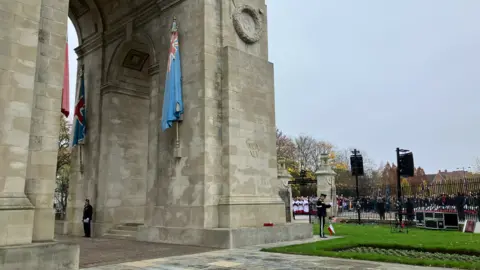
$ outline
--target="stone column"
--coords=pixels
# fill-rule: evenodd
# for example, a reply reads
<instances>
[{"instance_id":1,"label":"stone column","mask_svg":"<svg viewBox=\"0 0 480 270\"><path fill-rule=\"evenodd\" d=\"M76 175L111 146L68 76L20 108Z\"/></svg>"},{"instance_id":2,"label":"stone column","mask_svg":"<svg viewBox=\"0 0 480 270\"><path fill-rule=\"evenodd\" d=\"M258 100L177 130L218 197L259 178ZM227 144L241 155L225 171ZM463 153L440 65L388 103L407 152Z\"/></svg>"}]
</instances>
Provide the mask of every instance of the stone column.
<instances>
[{"instance_id":1,"label":"stone column","mask_svg":"<svg viewBox=\"0 0 480 270\"><path fill-rule=\"evenodd\" d=\"M54 237L54 221L53 196L55 185L58 148L58 139L60 128L60 113L62 93L68 11L68 1L57 1L53 3L43 0L40 15L40 28L38 32L38 48L35 78L32 118L30 129L30 140L26 187L26 194L35 208L35 213L33 227L33 241L52 241Z\"/></svg>"},{"instance_id":2,"label":"stone column","mask_svg":"<svg viewBox=\"0 0 480 270\"><path fill-rule=\"evenodd\" d=\"M287 198L281 198L285 200L286 214L286 221L290 223L293 219L292 199L292 195L291 186L287 182L291 180L291 176L288 172L286 168L285 161L280 159L278 169L278 181L279 191L283 191L286 190L287 192Z\"/></svg>"},{"instance_id":3,"label":"stone column","mask_svg":"<svg viewBox=\"0 0 480 270\"><path fill-rule=\"evenodd\" d=\"M159 144L158 146L159 138L160 126L161 110L160 112L161 105L161 101L159 93L160 80L159 75L159 65L156 64L150 68L149 72L152 77L151 82L150 96L149 115L148 151L147 177L146 178L146 202L144 218L144 224L148 226L152 225L153 218L156 202L157 192L155 188L155 182L158 176L158 167L157 165L159 153Z\"/></svg>"},{"instance_id":4,"label":"stone column","mask_svg":"<svg viewBox=\"0 0 480 270\"><path fill-rule=\"evenodd\" d=\"M0 11L2 15L0 21L0 153L0 246L32 243L32 230L34 214L34 208L25 195L25 183L27 176L29 153L30 130L32 121L32 108L34 108L34 92L35 76L39 38L41 0L22 1L0 0Z\"/></svg>"},{"instance_id":5,"label":"stone column","mask_svg":"<svg viewBox=\"0 0 480 270\"><path fill-rule=\"evenodd\" d=\"M0 0L0 188L0 269L21 269L30 270L62 268L68 270L78 269L79 247L73 245L53 242L53 225L53 195L54 191L58 136L59 132L60 99L63 77L61 72L63 68L68 1L52 1L32 0L26 1ZM35 241L46 240L39 243L31 244ZM50 5L55 5L54 11Z\"/></svg>"},{"instance_id":6,"label":"stone column","mask_svg":"<svg viewBox=\"0 0 480 270\"><path fill-rule=\"evenodd\" d=\"M315 174L317 178L317 196L320 196L322 194L326 194L326 203L332 203L332 207L330 209L327 213L330 216L336 216L337 212L336 193L335 182L335 178L336 174L329 163L329 159L328 154L321 154L321 163L318 170Z\"/></svg>"}]
</instances>

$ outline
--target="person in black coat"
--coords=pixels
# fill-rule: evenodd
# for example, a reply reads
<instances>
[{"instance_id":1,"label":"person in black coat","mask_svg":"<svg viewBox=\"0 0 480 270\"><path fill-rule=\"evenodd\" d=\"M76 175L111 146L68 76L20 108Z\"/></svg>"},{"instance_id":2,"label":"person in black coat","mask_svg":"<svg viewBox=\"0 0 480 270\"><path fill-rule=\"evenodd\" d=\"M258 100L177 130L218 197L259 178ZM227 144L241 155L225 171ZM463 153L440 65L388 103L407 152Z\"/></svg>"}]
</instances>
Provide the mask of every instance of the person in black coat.
<instances>
[{"instance_id":1,"label":"person in black coat","mask_svg":"<svg viewBox=\"0 0 480 270\"><path fill-rule=\"evenodd\" d=\"M460 193L459 192L457 196L455 199L455 206L457 211L458 217L460 221L464 221L465 220L465 216L464 207L466 203L465 197Z\"/></svg>"},{"instance_id":2,"label":"person in black coat","mask_svg":"<svg viewBox=\"0 0 480 270\"><path fill-rule=\"evenodd\" d=\"M386 211L385 202L383 198L379 198L377 202L377 210L379 214L380 218L380 220L385 220L385 213Z\"/></svg>"},{"instance_id":3,"label":"person in black coat","mask_svg":"<svg viewBox=\"0 0 480 270\"><path fill-rule=\"evenodd\" d=\"M90 202L87 198L85 201L85 204L83 212L83 221L85 237L91 237L91 224L93 213L93 208L90 204Z\"/></svg>"},{"instance_id":4,"label":"person in black coat","mask_svg":"<svg viewBox=\"0 0 480 270\"><path fill-rule=\"evenodd\" d=\"M478 221L480 221L480 193L479 191L476 195L476 199L477 215Z\"/></svg>"},{"instance_id":5,"label":"person in black coat","mask_svg":"<svg viewBox=\"0 0 480 270\"><path fill-rule=\"evenodd\" d=\"M413 221L415 217L414 209L414 205L411 198L407 198L406 207L407 220L409 221Z\"/></svg>"},{"instance_id":6,"label":"person in black coat","mask_svg":"<svg viewBox=\"0 0 480 270\"><path fill-rule=\"evenodd\" d=\"M319 218L320 226L320 237L322 238L326 238L324 233L325 219L327 213L327 209L331 207L331 205L325 203L324 201L326 197L326 194L321 194L319 199L317 201L316 206L317 210L317 214Z\"/></svg>"}]
</instances>

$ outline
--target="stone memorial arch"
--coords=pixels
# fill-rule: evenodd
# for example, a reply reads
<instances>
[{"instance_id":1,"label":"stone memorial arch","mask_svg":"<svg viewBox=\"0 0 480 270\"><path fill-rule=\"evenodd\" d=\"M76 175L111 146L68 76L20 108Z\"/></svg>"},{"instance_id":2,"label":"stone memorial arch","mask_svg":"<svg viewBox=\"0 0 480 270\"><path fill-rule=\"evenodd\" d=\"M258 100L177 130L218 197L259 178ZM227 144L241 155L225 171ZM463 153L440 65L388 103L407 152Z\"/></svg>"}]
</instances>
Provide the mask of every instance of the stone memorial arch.
<instances>
[{"instance_id":1,"label":"stone memorial arch","mask_svg":"<svg viewBox=\"0 0 480 270\"><path fill-rule=\"evenodd\" d=\"M198 245L223 248L310 237L313 232L306 224L285 224L284 204L272 187L277 178L273 65L268 62L267 13L264 0L31 0L0 0L0 50L2 58L0 62L0 150L0 269L13 269L19 265L21 269L54 269L61 264L64 270L78 267L78 247L54 242L53 192L55 187L55 174L67 17L71 18L76 28L80 46L76 49L79 66L84 67L87 116L87 133L85 145L75 148L66 229L68 234L79 235L82 227L81 218L84 199L89 197L94 207L94 233L97 238L120 223L139 223L137 240ZM183 80L184 118L179 127L179 149L175 144L176 136L174 128L161 132L160 123L171 24L175 16L178 22ZM262 227L265 222L273 222L275 227Z\"/></svg>"}]
</instances>

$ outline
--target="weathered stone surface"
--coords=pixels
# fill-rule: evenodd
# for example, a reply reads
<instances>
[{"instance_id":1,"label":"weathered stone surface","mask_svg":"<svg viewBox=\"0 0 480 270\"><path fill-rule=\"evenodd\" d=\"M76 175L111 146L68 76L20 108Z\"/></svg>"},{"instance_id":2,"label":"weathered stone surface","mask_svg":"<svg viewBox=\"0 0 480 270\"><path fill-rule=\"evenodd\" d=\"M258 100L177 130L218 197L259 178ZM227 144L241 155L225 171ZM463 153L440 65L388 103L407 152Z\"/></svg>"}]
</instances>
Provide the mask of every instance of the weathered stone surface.
<instances>
[{"instance_id":1,"label":"weathered stone surface","mask_svg":"<svg viewBox=\"0 0 480 270\"><path fill-rule=\"evenodd\" d=\"M56 171L58 140L61 97L61 91L63 84L63 67L66 36L67 13L68 1L59 1L55 8L49 7L47 2L42 1L42 6L40 10L40 24L38 30L38 50L42 52L44 46L48 46L49 53L39 53L37 55L32 113L34 117L30 124L29 155L27 169L26 185L25 189L27 196L35 207L35 215L33 223L33 241L53 241L54 230L53 192L55 188ZM49 91L52 87L55 91Z\"/></svg>"},{"instance_id":2,"label":"weathered stone surface","mask_svg":"<svg viewBox=\"0 0 480 270\"><path fill-rule=\"evenodd\" d=\"M279 195L285 203L285 213L287 222L293 222L293 216L292 201L293 203L291 185L288 184L292 177L288 172L286 167L285 160L280 160L279 165L277 171L278 177L277 175L278 181L274 182L273 188Z\"/></svg>"},{"instance_id":3,"label":"weathered stone surface","mask_svg":"<svg viewBox=\"0 0 480 270\"><path fill-rule=\"evenodd\" d=\"M275 123L273 77L273 65L267 61L268 56L266 35L259 35L256 43L248 45L237 34L232 21L228 18L235 9L230 2L188 1L159 1L151 7L145 0L142 7L128 16L135 19L133 24L118 15L128 13L129 7L114 1L108 5L97 7L104 12L105 20L97 20L95 14L88 12L79 18L78 24L92 32L91 25L80 20L88 16L95 21L97 31L104 29L103 22L109 26L108 39L103 43L93 35L81 37L86 41L77 51L85 66L89 129L87 142L82 150L84 173L79 172L79 149L75 149L74 176L71 191L71 207L68 212L70 233L81 234L81 215L84 198L90 198L95 208L94 235L102 235L115 225L131 222L145 223L144 231L162 231L162 236L151 240L184 243L183 237L178 232L191 235L191 239L203 239L203 231L225 228L258 227L261 232L264 223L271 222L280 225L285 223L285 207L274 184L278 181L275 148ZM179 23L180 49L182 62L185 117L179 128L179 149L175 149L176 139L175 127L162 133L159 128L170 35L169 31L174 15ZM248 3L260 18L261 28L266 29L266 15L264 1ZM127 60L132 51L148 60L141 70ZM241 19L247 24L249 14L245 13ZM161 16L150 11L160 8ZM175 159L177 151L181 158Z\"/></svg>"},{"instance_id":4,"label":"weathered stone surface","mask_svg":"<svg viewBox=\"0 0 480 270\"><path fill-rule=\"evenodd\" d=\"M335 176L336 174L329 163L329 157L324 153L321 157L321 163L318 170L315 174L317 178L317 194L318 198L321 194L327 195L325 199L325 203L332 203L332 207L327 210L327 215L332 216L336 216L337 214L338 207L336 199L336 195Z\"/></svg>"},{"instance_id":5,"label":"weathered stone surface","mask_svg":"<svg viewBox=\"0 0 480 270\"><path fill-rule=\"evenodd\" d=\"M141 240L229 247L310 237L312 229L304 225L286 225L285 206L279 196L275 147L275 114L272 64L268 62L267 23L265 0L228 1L144 0L133 1L51 0L0 0L0 157L0 221L8 220L0 234L0 246L52 240L55 226L52 207L55 177L67 15L73 20L81 45L76 49L80 65L84 67L87 115L87 135L84 146L73 148L72 176L69 185L70 194L66 221L56 226L61 233L82 235L83 201L88 197L94 206L93 233L98 237L122 223L144 223L138 235ZM183 78L184 119L179 125L164 132L159 129L170 40L170 28L174 16L178 20ZM274 228L263 228L265 222L274 222Z\"/></svg>"},{"instance_id":6,"label":"weathered stone surface","mask_svg":"<svg viewBox=\"0 0 480 270\"><path fill-rule=\"evenodd\" d=\"M423 267L417 266L387 263L332 258L313 256L271 253L259 251L262 248L266 248L284 245L286 244L290 245L299 244L316 241L328 241L329 239L322 240L318 238L313 238L306 241L296 241L285 243L265 245L236 249L215 251L198 254L172 257L157 257L157 258L117 264L88 268L85 270L142 270L157 269L161 270L174 269L219 269L254 270L272 269L273 270L304 269L310 269L314 270L319 269L352 269L391 270L446 270L446 268Z\"/></svg>"},{"instance_id":7,"label":"weathered stone surface","mask_svg":"<svg viewBox=\"0 0 480 270\"><path fill-rule=\"evenodd\" d=\"M197 245L218 248L234 248L285 241L291 241L301 239L308 239L312 237L312 225L307 223L298 223L294 224L290 223L288 224L269 227L217 228L208 229L194 228L183 228L144 226L138 229L137 240L142 241L147 241L165 243L193 245Z\"/></svg>"},{"instance_id":8,"label":"weathered stone surface","mask_svg":"<svg viewBox=\"0 0 480 270\"><path fill-rule=\"evenodd\" d=\"M26 1L12 1L2 0L0 4L1 19L0 28L0 158L0 229L0 246L26 244L31 243L32 239L33 213L33 207L31 203L26 197L24 192L28 169L30 125L34 106L34 82L36 68L38 41L37 33L40 26L40 12L41 0ZM28 14L24 11L33 11Z\"/></svg>"},{"instance_id":9,"label":"weathered stone surface","mask_svg":"<svg viewBox=\"0 0 480 270\"><path fill-rule=\"evenodd\" d=\"M68 1L56 1L54 10L48 6L48 1L36 0L27 1L17 0L0 0L0 169L0 269L78 269L78 247L51 242L44 244L32 244L32 241L53 241L54 216L52 207L55 178L59 124L61 91L63 80L63 68Z\"/></svg>"},{"instance_id":10,"label":"weathered stone surface","mask_svg":"<svg viewBox=\"0 0 480 270\"><path fill-rule=\"evenodd\" d=\"M80 251L78 245L51 242L51 243L34 244L10 247L0 247L0 269L5 270L43 270L47 269L52 270L75 270L79 269L79 255Z\"/></svg>"},{"instance_id":11,"label":"weathered stone surface","mask_svg":"<svg viewBox=\"0 0 480 270\"><path fill-rule=\"evenodd\" d=\"M102 238L90 238L63 236L57 236L56 240L60 242L71 242L80 246L80 268L108 265L132 261L162 257L167 257L191 254L202 253L218 249L196 246L176 245L159 243L143 242L129 240Z\"/></svg>"}]
</instances>

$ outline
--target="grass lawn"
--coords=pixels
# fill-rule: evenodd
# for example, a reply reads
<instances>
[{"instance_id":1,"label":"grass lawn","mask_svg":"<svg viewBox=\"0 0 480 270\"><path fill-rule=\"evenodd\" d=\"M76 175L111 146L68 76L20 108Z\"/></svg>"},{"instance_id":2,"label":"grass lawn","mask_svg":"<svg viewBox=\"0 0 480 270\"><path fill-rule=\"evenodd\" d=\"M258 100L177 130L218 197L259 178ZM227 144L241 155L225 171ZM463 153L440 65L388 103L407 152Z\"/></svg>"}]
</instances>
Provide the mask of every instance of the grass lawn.
<instances>
[{"instance_id":1,"label":"grass lawn","mask_svg":"<svg viewBox=\"0 0 480 270\"><path fill-rule=\"evenodd\" d=\"M337 236L344 236L344 238L322 241L306 244L266 249L262 251L295 254L333 257L353 259L388 262L417 265L471 269L480 269L480 235L476 234L469 234L453 231L441 231L409 228L409 234L396 232L392 233L389 226L381 225L334 224ZM340 252L334 250L358 247L359 245L371 247L372 246L383 249L387 249L406 250L401 252L404 256L393 255L391 254L349 252L345 251ZM431 254L428 256L422 256L426 254L413 251L427 251L433 253L461 253L479 256L473 260L473 261L458 260L456 256L461 257L461 255L442 256L442 254ZM314 228L314 233L318 235L319 228L317 224ZM409 256L410 252L416 256Z\"/></svg>"}]
</instances>

